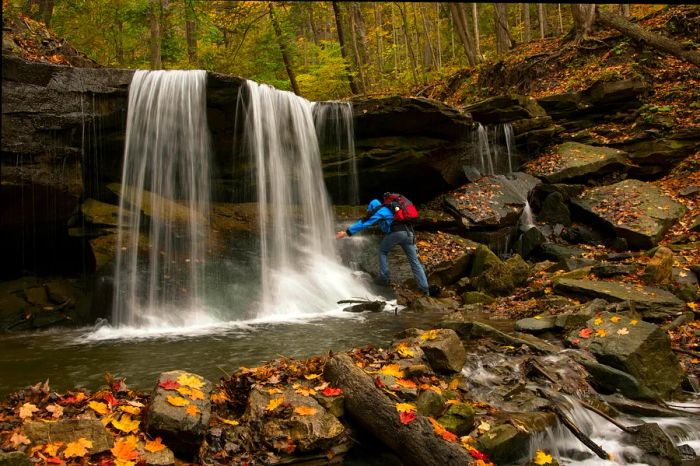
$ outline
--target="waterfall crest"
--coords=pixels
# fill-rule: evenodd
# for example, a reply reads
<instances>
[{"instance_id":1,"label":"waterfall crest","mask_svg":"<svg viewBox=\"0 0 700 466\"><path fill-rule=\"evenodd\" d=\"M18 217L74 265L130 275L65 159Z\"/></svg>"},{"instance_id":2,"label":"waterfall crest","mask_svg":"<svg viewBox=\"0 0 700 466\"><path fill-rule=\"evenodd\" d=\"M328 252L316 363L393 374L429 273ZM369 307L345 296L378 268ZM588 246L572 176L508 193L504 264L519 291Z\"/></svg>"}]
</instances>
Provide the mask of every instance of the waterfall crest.
<instances>
[{"instance_id":1,"label":"waterfall crest","mask_svg":"<svg viewBox=\"0 0 700 466\"><path fill-rule=\"evenodd\" d=\"M207 246L207 228L210 205L209 182L210 138L206 115L206 71L139 71L134 74L129 92L126 138L120 198L113 308L113 323L118 326L180 326L197 321L202 315L202 286L201 271ZM148 236L140 239L143 227Z\"/></svg>"}]
</instances>

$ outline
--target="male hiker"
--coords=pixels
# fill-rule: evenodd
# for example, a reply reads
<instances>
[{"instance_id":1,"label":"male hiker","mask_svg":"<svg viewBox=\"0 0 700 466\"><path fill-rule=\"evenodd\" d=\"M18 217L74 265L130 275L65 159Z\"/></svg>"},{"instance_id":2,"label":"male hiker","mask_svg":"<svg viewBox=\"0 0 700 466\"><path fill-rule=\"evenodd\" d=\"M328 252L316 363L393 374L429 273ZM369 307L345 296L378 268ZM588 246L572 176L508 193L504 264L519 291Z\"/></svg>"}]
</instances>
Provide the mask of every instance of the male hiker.
<instances>
[{"instance_id":1,"label":"male hiker","mask_svg":"<svg viewBox=\"0 0 700 466\"><path fill-rule=\"evenodd\" d=\"M388 260L388 254L395 246L400 245L407 257L413 274L420 291L429 296L429 287L424 269L417 255L415 243L415 233L410 222L418 217L418 212L410 201L402 195L394 193L384 193L384 204L375 198L369 203L366 216L359 220L343 231L339 231L336 235L336 240L347 236L351 236L367 228L376 224L385 235L379 246L379 283L387 286L390 282Z\"/></svg>"}]
</instances>

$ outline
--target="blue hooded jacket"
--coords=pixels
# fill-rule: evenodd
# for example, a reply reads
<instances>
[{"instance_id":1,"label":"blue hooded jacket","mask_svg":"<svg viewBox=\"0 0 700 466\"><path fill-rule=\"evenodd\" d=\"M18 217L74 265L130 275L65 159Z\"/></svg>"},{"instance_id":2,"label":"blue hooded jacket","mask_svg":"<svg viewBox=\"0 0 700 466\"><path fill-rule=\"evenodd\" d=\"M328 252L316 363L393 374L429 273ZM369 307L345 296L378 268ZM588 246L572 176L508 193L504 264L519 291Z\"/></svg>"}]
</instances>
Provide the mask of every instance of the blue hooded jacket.
<instances>
[{"instance_id":1,"label":"blue hooded jacket","mask_svg":"<svg viewBox=\"0 0 700 466\"><path fill-rule=\"evenodd\" d=\"M348 228L346 231L349 236L353 235L373 225L377 224L381 231L385 233L390 233L391 231L390 226L394 218L394 215L388 207L384 206L376 211L370 218L366 220L360 219ZM378 199L374 199L369 203L367 211L369 212L382 204Z\"/></svg>"}]
</instances>

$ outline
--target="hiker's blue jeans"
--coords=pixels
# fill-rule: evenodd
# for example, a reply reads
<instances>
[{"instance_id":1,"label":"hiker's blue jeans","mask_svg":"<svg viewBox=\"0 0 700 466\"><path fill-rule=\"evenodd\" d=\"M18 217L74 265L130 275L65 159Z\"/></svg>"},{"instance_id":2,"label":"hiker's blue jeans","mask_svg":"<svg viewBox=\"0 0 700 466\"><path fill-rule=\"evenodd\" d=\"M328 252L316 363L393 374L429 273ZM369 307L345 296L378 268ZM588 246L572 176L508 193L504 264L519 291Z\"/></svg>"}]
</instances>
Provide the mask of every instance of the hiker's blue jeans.
<instances>
[{"instance_id":1,"label":"hiker's blue jeans","mask_svg":"<svg viewBox=\"0 0 700 466\"><path fill-rule=\"evenodd\" d=\"M379 247L379 258L380 280L389 283L390 279L388 260L388 254L395 246L400 245L404 252L409 262L414 277L417 283L419 289L427 294L429 289L428 283L424 269L418 257L415 242L415 234L411 231L404 230L388 233L381 241Z\"/></svg>"}]
</instances>

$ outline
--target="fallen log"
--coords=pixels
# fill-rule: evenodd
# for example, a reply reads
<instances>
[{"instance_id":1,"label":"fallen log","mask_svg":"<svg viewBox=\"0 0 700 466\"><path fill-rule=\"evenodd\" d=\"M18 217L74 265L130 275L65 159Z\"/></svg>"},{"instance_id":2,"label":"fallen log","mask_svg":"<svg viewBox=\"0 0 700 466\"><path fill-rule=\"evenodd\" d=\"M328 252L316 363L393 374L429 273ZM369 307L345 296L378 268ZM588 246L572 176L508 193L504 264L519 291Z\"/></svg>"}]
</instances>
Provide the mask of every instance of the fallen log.
<instances>
[{"instance_id":1,"label":"fallen log","mask_svg":"<svg viewBox=\"0 0 700 466\"><path fill-rule=\"evenodd\" d=\"M333 356L326 364L324 370L324 378L332 384L342 389L345 397L345 414L363 429L389 448L407 465L421 466L430 464L443 465L460 465L471 464L473 460L466 450L456 443L451 443L437 436L427 417L420 415L407 425L402 424L394 403L380 390L376 388L372 378L354 364L351 358L343 353Z\"/></svg>"}]
</instances>

